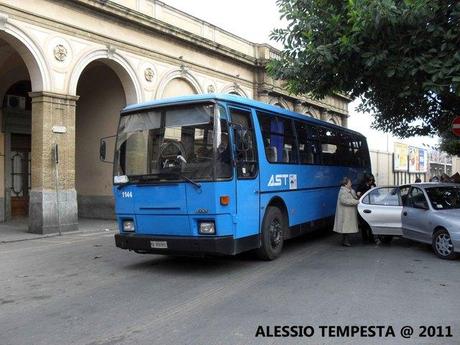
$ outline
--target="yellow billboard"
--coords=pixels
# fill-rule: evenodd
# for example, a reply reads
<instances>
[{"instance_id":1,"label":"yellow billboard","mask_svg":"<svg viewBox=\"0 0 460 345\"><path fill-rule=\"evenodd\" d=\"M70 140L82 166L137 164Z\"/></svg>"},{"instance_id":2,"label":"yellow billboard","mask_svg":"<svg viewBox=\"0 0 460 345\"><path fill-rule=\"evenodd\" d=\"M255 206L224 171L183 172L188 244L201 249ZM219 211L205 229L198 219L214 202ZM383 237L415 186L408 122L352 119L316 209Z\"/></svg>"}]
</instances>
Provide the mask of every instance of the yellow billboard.
<instances>
[{"instance_id":1,"label":"yellow billboard","mask_svg":"<svg viewBox=\"0 0 460 345\"><path fill-rule=\"evenodd\" d=\"M394 168L394 171L408 171L408 145L394 142L394 160L393 164Z\"/></svg>"}]
</instances>

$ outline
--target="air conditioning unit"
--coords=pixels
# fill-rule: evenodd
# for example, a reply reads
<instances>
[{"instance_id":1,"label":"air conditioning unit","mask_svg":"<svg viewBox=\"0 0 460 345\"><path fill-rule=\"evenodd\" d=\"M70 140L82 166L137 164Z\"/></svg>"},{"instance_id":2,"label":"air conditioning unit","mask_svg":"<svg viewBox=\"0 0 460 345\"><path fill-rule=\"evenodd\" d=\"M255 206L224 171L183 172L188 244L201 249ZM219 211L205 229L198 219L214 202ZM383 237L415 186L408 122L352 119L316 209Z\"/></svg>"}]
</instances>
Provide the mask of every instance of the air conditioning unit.
<instances>
[{"instance_id":1,"label":"air conditioning unit","mask_svg":"<svg viewBox=\"0 0 460 345\"><path fill-rule=\"evenodd\" d=\"M12 95L7 95L7 99L6 106L8 109L15 110L25 110L26 100L26 98L22 96Z\"/></svg>"}]
</instances>

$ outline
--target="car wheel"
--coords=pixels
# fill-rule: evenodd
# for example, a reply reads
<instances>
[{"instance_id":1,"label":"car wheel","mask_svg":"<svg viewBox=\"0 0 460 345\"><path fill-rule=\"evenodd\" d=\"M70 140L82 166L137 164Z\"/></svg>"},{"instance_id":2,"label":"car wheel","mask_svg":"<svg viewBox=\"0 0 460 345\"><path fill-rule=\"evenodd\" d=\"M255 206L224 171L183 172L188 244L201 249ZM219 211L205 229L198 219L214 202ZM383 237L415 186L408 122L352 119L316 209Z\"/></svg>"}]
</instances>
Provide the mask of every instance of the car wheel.
<instances>
[{"instance_id":1,"label":"car wheel","mask_svg":"<svg viewBox=\"0 0 460 345\"><path fill-rule=\"evenodd\" d=\"M281 253L283 247L284 241L284 236L286 225L286 221L284 216L280 209L276 207L269 206L266 211L262 225L261 242L261 247L257 251L258 257L264 260L273 260L277 258Z\"/></svg>"},{"instance_id":2,"label":"car wheel","mask_svg":"<svg viewBox=\"0 0 460 345\"><path fill-rule=\"evenodd\" d=\"M386 244L390 244L392 242L393 236L391 235L378 235L378 238L381 243Z\"/></svg>"},{"instance_id":3,"label":"car wheel","mask_svg":"<svg viewBox=\"0 0 460 345\"><path fill-rule=\"evenodd\" d=\"M432 243L432 247L436 255L442 259L454 259L458 256L454 251L454 247L449 233L446 229L441 229L434 232Z\"/></svg>"}]
</instances>

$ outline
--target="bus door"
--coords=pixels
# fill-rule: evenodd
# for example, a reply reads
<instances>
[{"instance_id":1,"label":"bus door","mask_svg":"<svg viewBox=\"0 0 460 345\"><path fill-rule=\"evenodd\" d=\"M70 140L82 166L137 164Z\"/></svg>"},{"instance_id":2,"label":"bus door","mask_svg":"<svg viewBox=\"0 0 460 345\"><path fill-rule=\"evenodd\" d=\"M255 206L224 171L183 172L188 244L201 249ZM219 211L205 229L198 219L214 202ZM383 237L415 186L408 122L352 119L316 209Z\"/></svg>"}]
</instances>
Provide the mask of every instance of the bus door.
<instances>
[{"instance_id":1,"label":"bus door","mask_svg":"<svg viewBox=\"0 0 460 345\"><path fill-rule=\"evenodd\" d=\"M243 108L230 107L230 112L233 130L234 145L234 157L236 169L237 218L237 232L235 237L239 238L257 234L259 233L259 210L260 196L259 192L260 188L259 182L258 163L256 140L253 123L251 117L251 111Z\"/></svg>"}]
</instances>

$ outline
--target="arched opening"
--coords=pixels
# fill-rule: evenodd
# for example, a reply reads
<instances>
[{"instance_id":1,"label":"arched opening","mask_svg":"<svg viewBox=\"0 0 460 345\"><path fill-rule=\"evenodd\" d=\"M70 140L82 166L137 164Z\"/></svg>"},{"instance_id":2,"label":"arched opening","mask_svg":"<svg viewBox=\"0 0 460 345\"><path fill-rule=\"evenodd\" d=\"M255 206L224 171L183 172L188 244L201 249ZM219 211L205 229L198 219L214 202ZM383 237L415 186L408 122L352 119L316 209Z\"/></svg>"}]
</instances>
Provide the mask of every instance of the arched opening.
<instances>
[{"instance_id":1,"label":"arched opening","mask_svg":"<svg viewBox=\"0 0 460 345\"><path fill-rule=\"evenodd\" d=\"M114 203L112 193L112 165L99 161L99 143L101 138L111 136L116 133L120 111L128 103L123 82L116 71L103 60L97 60L88 64L83 70L78 80L77 89L78 100L76 111L76 155L75 168L76 172L75 179L77 195L79 217L90 218L114 218ZM115 141L113 137L109 142L108 152L113 151Z\"/></svg>"},{"instance_id":2,"label":"arched opening","mask_svg":"<svg viewBox=\"0 0 460 345\"><path fill-rule=\"evenodd\" d=\"M248 98L248 96L242 88L236 83L232 83L232 84L225 85L221 90L220 92L223 93L227 94L231 94L246 98Z\"/></svg>"},{"instance_id":3,"label":"arched opening","mask_svg":"<svg viewBox=\"0 0 460 345\"><path fill-rule=\"evenodd\" d=\"M167 83L163 91L162 98L165 98L178 96L191 95L199 93L197 91L192 84L185 79L181 78L174 78Z\"/></svg>"},{"instance_id":4,"label":"arched opening","mask_svg":"<svg viewBox=\"0 0 460 345\"><path fill-rule=\"evenodd\" d=\"M29 80L23 80L15 83L7 90L3 98L2 109L2 116L3 130L7 135L7 139L8 155L5 157L7 170L5 185L7 187L8 199L8 218L24 217L28 215L29 207L29 194L31 187L31 101L29 94L31 91L31 84Z\"/></svg>"},{"instance_id":5,"label":"arched opening","mask_svg":"<svg viewBox=\"0 0 460 345\"><path fill-rule=\"evenodd\" d=\"M292 110L291 109L288 103L281 97L274 97L270 98L268 103L271 105L284 109L288 110Z\"/></svg>"},{"instance_id":6,"label":"arched opening","mask_svg":"<svg viewBox=\"0 0 460 345\"><path fill-rule=\"evenodd\" d=\"M76 65L71 74L69 85L69 95L77 95L77 87L84 71L89 67L94 65L94 63L101 63L110 68L117 76L122 85L126 100L126 104L132 104L142 101L142 89L140 84L132 67L123 56L117 53L111 53L107 50L96 50L84 56Z\"/></svg>"},{"instance_id":7,"label":"arched opening","mask_svg":"<svg viewBox=\"0 0 460 345\"><path fill-rule=\"evenodd\" d=\"M31 121L32 103L29 94L32 90L32 86L40 89L43 85L40 72L32 54L20 40L5 32L0 32L0 68L2 72L0 76L0 122L1 126L0 141L2 148L0 159L0 222L14 218L22 218L29 215L29 198L31 187L31 175L32 171L31 156Z\"/></svg>"}]
</instances>

